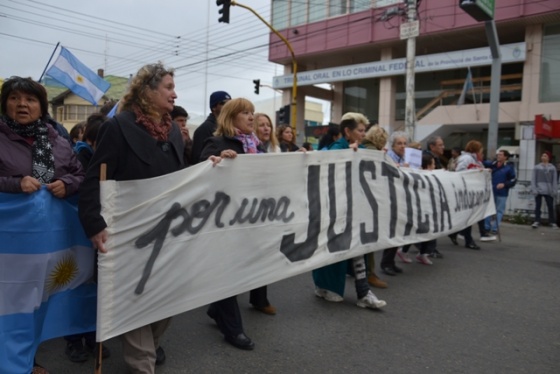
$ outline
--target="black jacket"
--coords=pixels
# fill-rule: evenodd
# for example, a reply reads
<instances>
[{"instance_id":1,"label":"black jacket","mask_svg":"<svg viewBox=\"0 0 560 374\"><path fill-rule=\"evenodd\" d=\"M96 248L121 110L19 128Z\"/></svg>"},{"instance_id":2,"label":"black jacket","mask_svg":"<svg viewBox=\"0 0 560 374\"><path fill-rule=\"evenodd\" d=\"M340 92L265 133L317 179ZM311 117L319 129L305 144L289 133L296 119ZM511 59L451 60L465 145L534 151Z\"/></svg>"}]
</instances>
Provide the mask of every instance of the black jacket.
<instances>
[{"instance_id":1,"label":"black jacket","mask_svg":"<svg viewBox=\"0 0 560 374\"><path fill-rule=\"evenodd\" d=\"M183 158L184 146L180 130L174 122L167 142L156 141L143 127L135 123L136 119L134 113L125 111L110 119L101 126L97 139L97 147L90 162L86 177L80 189L79 214L81 222L88 237L92 236L102 231L107 226L100 213L101 208L99 192L100 165L104 163L107 165L107 179L120 181L151 178L171 173L184 168Z\"/></svg>"},{"instance_id":2,"label":"black jacket","mask_svg":"<svg viewBox=\"0 0 560 374\"><path fill-rule=\"evenodd\" d=\"M224 150L233 150L239 154L245 154L241 141L231 137L221 136L215 136L217 137L212 137L206 140L205 144L200 157L200 161L206 160L211 156L220 156L220 153Z\"/></svg>"},{"instance_id":3,"label":"black jacket","mask_svg":"<svg viewBox=\"0 0 560 374\"><path fill-rule=\"evenodd\" d=\"M245 154L242 142L232 137L222 136L215 136L217 137L212 137L206 140L204 148L201 155L200 160L201 161L207 160L212 155L216 156L220 156L220 153L224 150L233 150L239 154ZM257 146L259 153L266 153L266 148L265 150L262 143Z\"/></svg>"},{"instance_id":4,"label":"black jacket","mask_svg":"<svg viewBox=\"0 0 560 374\"><path fill-rule=\"evenodd\" d=\"M215 132L217 128L217 123L216 118L213 113L210 113L206 120L196 129L193 136L193 140L191 158L191 164L195 164L203 160L201 157L202 152L205 146L206 139L213 137Z\"/></svg>"}]
</instances>

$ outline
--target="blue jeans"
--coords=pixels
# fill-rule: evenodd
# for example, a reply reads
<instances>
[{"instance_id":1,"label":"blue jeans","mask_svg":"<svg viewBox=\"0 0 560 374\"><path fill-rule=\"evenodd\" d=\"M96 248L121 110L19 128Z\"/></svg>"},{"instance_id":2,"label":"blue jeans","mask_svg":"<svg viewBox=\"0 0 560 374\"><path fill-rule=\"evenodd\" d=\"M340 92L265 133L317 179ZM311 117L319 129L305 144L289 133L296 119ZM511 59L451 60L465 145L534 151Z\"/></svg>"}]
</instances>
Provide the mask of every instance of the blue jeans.
<instances>
[{"instance_id":1,"label":"blue jeans","mask_svg":"<svg viewBox=\"0 0 560 374\"><path fill-rule=\"evenodd\" d=\"M553 196L548 195L544 195L538 194L535 199L536 199L535 216L535 222L540 223L541 217L541 210L542 198L544 198L547 205L548 211L548 218L549 224L556 224L555 213L553 202Z\"/></svg>"},{"instance_id":2,"label":"blue jeans","mask_svg":"<svg viewBox=\"0 0 560 374\"><path fill-rule=\"evenodd\" d=\"M490 216L485 219L485 227L486 231L497 232L505 211L506 205L507 200L508 196L496 196L495 194L494 198L496 210L496 218L493 222L491 219L492 217Z\"/></svg>"}]
</instances>

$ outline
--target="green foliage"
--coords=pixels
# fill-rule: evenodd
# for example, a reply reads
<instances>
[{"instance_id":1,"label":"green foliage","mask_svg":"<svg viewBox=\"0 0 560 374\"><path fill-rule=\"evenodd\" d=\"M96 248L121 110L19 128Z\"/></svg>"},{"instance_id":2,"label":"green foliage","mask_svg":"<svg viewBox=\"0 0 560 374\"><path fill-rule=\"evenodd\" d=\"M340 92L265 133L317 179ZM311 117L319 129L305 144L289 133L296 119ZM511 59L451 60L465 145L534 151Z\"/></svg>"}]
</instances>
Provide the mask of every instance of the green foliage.
<instances>
[{"instance_id":1,"label":"green foliage","mask_svg":"<svg viewBox=\"0 0 560 374\"><path fill-rule=\"evenodd\" d=\"M525 212L524 211L516 210L513 215L507 217L507 222L515 224L526 225L528 225L532 223L531 217Z\"/></svg>"}]
</instances>

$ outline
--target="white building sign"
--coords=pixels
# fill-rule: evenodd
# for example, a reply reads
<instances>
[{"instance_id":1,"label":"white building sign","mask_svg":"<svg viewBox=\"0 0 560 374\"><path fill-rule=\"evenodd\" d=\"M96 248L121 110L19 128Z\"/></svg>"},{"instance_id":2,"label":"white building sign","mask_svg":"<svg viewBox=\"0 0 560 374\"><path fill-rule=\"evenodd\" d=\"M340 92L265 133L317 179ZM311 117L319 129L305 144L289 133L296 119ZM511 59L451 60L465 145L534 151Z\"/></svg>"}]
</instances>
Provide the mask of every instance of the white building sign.
<instances>
[{"instance_id":1,"label":"white building sign","mask_svg":"<svg viewBox=\"0 0 560 374\"><path fill-rule=\"evenodd\" d=\"M301 72L297 74L298 86L302 86L379 77L402 75L406 74L406 58L372 62ZM461 68L491 65L492 61L491 52L489 47L427 55L417 56L415 68L416 73L447 70ZM503 64L525 61L526 56L526 43L514 43L500 46L500 51ZM273 88L278 89L293 87L293 74L279 76L273 77Z\"/></svg>"}]
</instances>

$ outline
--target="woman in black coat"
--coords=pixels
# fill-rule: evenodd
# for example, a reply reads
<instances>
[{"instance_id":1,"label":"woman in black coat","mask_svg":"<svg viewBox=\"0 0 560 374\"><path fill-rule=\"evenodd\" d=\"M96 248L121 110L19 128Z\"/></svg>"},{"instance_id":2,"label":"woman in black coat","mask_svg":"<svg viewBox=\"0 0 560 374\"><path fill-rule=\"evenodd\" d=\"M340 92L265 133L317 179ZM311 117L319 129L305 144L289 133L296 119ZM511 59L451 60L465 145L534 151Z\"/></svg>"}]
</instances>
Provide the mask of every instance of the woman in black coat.
<instances>
[{"instance_id":1,"label":"woman in black coat","mask_svg":"<svg viewBox=\"0 0 560 374\"><path fill-rule=\"evenodd\" d=\"M104 253L108 251L105 245L107 238L106 223L101 215L100 192L100 164L107 164L107 179L120 181L151 178L175 172L183 168L184 143L179 127L172 122L170 114L176 98L173 70L167 69L160 63L143 66L132 80L129 90L123 99L117 115L103 124L98 135L96 148L80 191L79 212L81 222L87 235L93 241L93 247ZM131 372L154 373L156 363L162 363L166 356L158 342L170 322L170 317L133 330L122 335L124 360Z\"/></svg>"},{"instance_id":2,"label":"woman in black coat","mask_svg":"<svg viewBox=\"0 0 560 374\"><path fill-rule=\"evenodd\" d=\"M254 111L254 106L249 100L238 98L229 101L224 105L218 118L218 126L214 137L207 139L200 160L210 159L216 164L223 158L234 158L239 154L255 154L265 152L261 149L259 140L255 134ZM212 303L206 313L216 321L227 342L240 349L252 350L255 344L245 335L236 296L228 298ZM275 310L266 299L266 286L252 291L250 301L256 309L268 314L274 314Z\"/></svg>"}]
</instances>

